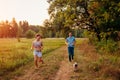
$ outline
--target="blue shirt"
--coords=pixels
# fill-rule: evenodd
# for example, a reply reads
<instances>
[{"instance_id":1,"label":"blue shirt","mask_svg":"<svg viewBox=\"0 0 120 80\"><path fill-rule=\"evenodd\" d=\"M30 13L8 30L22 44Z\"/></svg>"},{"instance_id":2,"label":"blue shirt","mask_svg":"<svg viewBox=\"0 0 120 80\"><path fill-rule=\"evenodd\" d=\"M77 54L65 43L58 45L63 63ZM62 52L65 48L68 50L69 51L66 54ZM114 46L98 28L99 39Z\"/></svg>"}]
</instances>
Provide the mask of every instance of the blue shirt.
<instances>
[{"instance_id":1,"label":"blue shirt","mask_svg":"<svg viewBox=\"0 0 120 80\"><path fill-rule=\"evenodd\" d=\"M73 37L68 37L66 40L67 44L68 42L68 47L74 47L75 37L71 36Z\"/></svg>"}]
</instances>

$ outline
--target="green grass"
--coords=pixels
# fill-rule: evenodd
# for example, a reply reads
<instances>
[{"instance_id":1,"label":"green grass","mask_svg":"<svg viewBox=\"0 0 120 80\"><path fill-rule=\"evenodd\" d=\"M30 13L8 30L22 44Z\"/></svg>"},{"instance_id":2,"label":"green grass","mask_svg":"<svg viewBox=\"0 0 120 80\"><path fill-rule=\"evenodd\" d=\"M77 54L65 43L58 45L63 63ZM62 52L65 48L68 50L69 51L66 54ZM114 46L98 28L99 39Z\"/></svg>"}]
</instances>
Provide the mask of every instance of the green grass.
<instances>
[{"instance_id":1,"label":"green grass","mask_svg":"<svg viewBox=\"0 0 120 80\"><path fill-rule=\"evenodd\" d=\"M31 44L33 40L34 39L28 39L22 38L20 43L19 41L18 43L17 39L11 39L7 38L9 39L0 39L0 45L1 43L0 48L0 75L2 75L6 72L10 71L14 71L17 68L28 63L32 60L33 60L33 51L29 48L31 48ZM44 48L43 51L43 55L48 53L60 47L64 44L64 39L43 39Z\"/></svg>"},{"instance_id":2,"label":"green grass","mask_svg":"<svg viewBox=\"0 0 120 80\"><path fill-rule=\"evenodd\" d=\"M22 39L20 43L15 39L0 39L0 45L0 61L2 61L1 59L2 59L1 54L4 58L5 57L6 60L3 60L6 64L0 62L0 66L1 64L4 66L0 67L0 74L3 74L4 70L15 70L5 75L2 76L3 80L7 80L17 78L15 77L24 77L25 80L27 78L23 75L30 74L28 78L27 79L31 80L31 75L35 75L34 78L37 77L36 80L38 79L43 80L49 80L47 79L53 80L58 70L60 69L61 61L64 61L65 58L64 54L67 53L66 50L67 48L60 46L64 45L64 39L45 39L43 40L44 46L43 55L43 59L45 63L45 64L40 65L40 69L36 70L34 69L33 56L32 51L30 50L32 39ZM96 50L94 48L96 47L87 43L89 43L88 39L76 39L75 55L74 60L75 61L78 63L78 71L76 72L71 73L71 77L70 80L118 80L120 79L119 74L120 76L120 57L116 55L106 54L98 54ZM7 45L7 44L11 44L12 45ZM37 76L34 74L38 74ZM1 53L1 52L5 52L3 53ZM7 56L5 55L8 54ZM17 79L20 80L19 78ZM62 48L59 48L60 47ZM17 50L14 50L15 49ZM7 59L8 58L10 59ZM22 66L23 65L25 66ZM19 67L21 68L18 68Z\"/></svg>"},{"instance_id":3,"label":"green grass","mask_svg":"<svg viewBox=\"0 0 120 80\"><path fill-rule=\"evenodd\" d=\"M61 61L63 61L65 58L64 54L65 55L67 51L66 52L66 48L64 45L63 47L55 49L53 49L54 51L49 52L51 51L46 52L48 53L44 52L43 59L45 63L46 64L39 64L40 68L37 70L34 69L34 65L33 60L31 61L26 65L22 66L19 68L18 68L14 71L13 71L6 75L2 76L2 80L3 79L5 80L18 78L18 80L21 80L17 77L22 77L23 79L23 76L25 80L26 79L25 75L28 74L30 75L28 76L31 76L26 78L30 80L34 78L36 80L38 79L43 80L48 80L48 79L52 80L54 79L56 74L60 67ZM64 44L64 40L62 39L63 40L59 39L45 39L44 42L44 47L50 46L47 44L51 44L53 46L46 49L49 49L56 46L57 43L58 47L59 47ZM77 41L76 45L79 46L78 44L82 42L82 40L80 39L76 39L76 43ZM35 77L32 75L37 74L39 75Z\"/></svg>"},{"instance_id":4,"label":"green grass","mask_svg":"<svg viewBox=\"0 0 120 80\"><path fill-rule=\"evenodd\" d=\"M46 64L43 64L39 63L39 69L35 69L34 62L32 61L25 65L20 67L21 68L18 68L14 71L10 72L6 75L2 76L2 78L0 79L5 80L10 80L8 79L12 80L16 79L21 80L21 76L23 78L22 80L26 79L31 80L39 80L37 79L42 80L54 80L52 79L56 76L53 76L57 74L55 73L59 70L60 66L62 60L64 60L64 53L65 53L63 49L65 48L62 47L60 48L59 48L53 51L43 55L43 59L45 63ZM27 77L25 76L28 75Z\"/></svg>"},{"instance_id":5,"label":"green grass","mask_svg":"<svg viewBox=\"0 0 120 80\"><path fill-rule=\"evenodd\" d=\"M103 53L102 55L97 53L97 52L94 48L96 47L92 45L87 43L87 41L82 41L81 43L83 44L79 44L77 48L75 50L75 61L78 62L78 72L74 73L71 75L71 79L69 80L120 80L120 56L116 54L116 55L107 54ZM113 54L116 53L115 51Z\"/></svg>"}]
</instances>

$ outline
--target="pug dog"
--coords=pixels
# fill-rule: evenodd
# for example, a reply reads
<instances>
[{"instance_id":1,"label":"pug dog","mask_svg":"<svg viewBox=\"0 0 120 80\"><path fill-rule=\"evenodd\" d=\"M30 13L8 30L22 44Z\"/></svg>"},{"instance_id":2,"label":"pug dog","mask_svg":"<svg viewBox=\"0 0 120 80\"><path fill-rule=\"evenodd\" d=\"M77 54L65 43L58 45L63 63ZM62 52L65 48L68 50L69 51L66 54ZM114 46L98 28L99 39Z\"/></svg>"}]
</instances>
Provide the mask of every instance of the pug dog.
<instances>
[{"instance_id":1,"label":"pug dog","mask_svg":"<svg viewBox=\"0 0 120 80\"><path fill-rule=\"evenodd\" d=\"M74 72L78 71L78 63L76 61L73 65L73 68Z\"/></svg>"}]
</instances>

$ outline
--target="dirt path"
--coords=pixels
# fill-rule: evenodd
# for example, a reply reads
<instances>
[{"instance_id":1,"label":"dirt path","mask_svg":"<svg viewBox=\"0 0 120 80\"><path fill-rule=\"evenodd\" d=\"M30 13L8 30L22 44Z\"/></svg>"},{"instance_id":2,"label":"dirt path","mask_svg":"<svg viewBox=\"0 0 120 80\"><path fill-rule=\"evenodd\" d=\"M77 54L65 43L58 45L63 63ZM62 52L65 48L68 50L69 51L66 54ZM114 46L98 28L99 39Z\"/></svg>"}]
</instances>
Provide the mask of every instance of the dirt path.
<instances>
[{"instance_id":1,"label":"dirt path","mask_svg":"<svg viewBox=\"0 0 120 80\"><path fill-rule=\"evenodd\" d=\"M33 65L34 64L28 65L27 66L27 67L22 70L22 74L15 76L11 79L5 79L8 80L120 80L119 75L120 73L115 72L117 73L114 74L118 77L118 79L113 76L107 77L107 78L103 76L104 68L105 64L104 63L102 68L102 62L101 64L97 62L100 61L102 59L101 55L97 54L95 49L94 46L89 45L88 43L84 43L85 41L80 45L77 45L75 49L75 53L74 62L71 63L71 62L68 61L68 57L67 48L68 47L64 46L43 56L45 63L46 64L40 64L40 68L36 70ZM76 72L73 71L73 66L72 66L75 61L76 62L78 63L78 71ZM103 59L103 61L106 61L104 58ZM114 69L113 67L112 69ZM3 80L5 80L4 78Z\"/></svg>"},{"instance_id":2,"label":"dirt path","mask_svg":"<svg viewBox=\"0 0 120 80\"><path fill-rule=\"evenodd\" d=\"M56 75L55 80L70 80L70 77L72 70L73 72L72 67L72 63L69 62L67 57L68 55L66 54L68 53L64 54L65 59L62 61L61 60L60 69L58 71Z\"/></svg>"},{"instance_id":3,"label":"dirt path","mask_svg":"<svg viewBox=\"0 0 120 80\"><path fill-rule=\"evenodd\" d=\"M40 68L39 69L35 69L34 66L33 61L32 63L27 65L27 66L20 70L19 69L20 73L18 73L13 77L9 80L70 80L70 75L72 71L72 63L69 62L68 59L67 47L65 46L64 46L60 48L55 50L56 51L53 51L43 56L43 58L45 62L45 64L40 64ZM2 79L4 80L6 78Z\"/></svg>"},{"instance_id":4,"label":"dirt path","mask_svg":"<svg viewBox=\"0 0 120 80\"><path fill-rule=\"evenodd\" d=\"M11 80L88 80L85 76L87 72L86 69L86 67L88 62L86 61L89 56L84 56L83 52L84 53L92 52L88 50L92 50L87 48L89 47L85 44L83 44L83 46L79 48L79 47L78 45L75 49L75 58L74 62L69 62L68 59L67 47L65 46L62 47L51 52L44 56L43 57L43 58L45 62L45 64L40 64L40 68L39 69L35 69L34 66L33 61L31 65L30 64L26 67L21 70L22 73L19 76L19 74L14 76ZM73 69L73 64L76 60L77 61L79 65L79 70L78 72L74 72ZM89 74L88 72L87 76ZM89 80L91 80L90 78Z\"/></svg>"}]
</instances>

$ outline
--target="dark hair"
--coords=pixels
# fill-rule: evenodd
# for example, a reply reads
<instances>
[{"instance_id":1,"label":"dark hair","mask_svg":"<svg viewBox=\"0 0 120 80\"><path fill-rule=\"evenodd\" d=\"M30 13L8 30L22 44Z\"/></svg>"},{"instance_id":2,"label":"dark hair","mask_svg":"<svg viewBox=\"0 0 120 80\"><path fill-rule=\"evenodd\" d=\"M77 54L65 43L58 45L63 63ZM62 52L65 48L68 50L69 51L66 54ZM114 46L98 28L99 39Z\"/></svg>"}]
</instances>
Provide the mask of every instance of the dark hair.
<instances>
[{"instance_id":1,"label":"dark hair","mask_svg":"<svg viewBox=\"0 0 120 80\"><path fill-rule=\"evenodd\" d=\"M72 35L72 32L68 32L71 33Z\"/></svg>"},{"instance_id":2,"label":"dark hair","mask_svg":"<svg viewBox=\"0 0 120 80\"><path fill-rule=\"evenodd\" d=\"M36 38L37 37L41 37L41 35L40 34L36 34L35 37Z\"/></svg>"}]
</instances>

